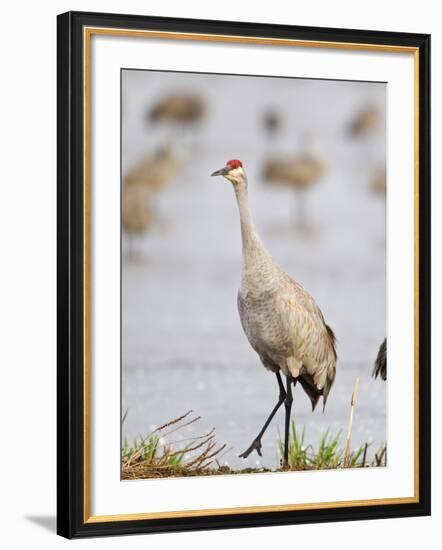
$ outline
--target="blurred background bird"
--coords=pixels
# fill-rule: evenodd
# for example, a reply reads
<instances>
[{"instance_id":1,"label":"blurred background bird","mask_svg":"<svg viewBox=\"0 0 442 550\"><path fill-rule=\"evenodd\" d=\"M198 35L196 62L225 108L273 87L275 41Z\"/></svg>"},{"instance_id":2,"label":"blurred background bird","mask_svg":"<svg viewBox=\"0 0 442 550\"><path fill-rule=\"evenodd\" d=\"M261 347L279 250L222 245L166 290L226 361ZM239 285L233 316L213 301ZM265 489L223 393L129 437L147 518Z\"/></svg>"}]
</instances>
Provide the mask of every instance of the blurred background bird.
<instances>
[{"instance_id":1,"label":"blurred background bird","mask_svg":"<svg viewBox=\"0 0 442 550\"><path fill-rule=\"evenodd\" d=\"M136 236L141 237L148 232L159 219L158 214L154 216L154 203L153 194L162 191L168 183L172 182L180 172L181 162L179 155L172 146L168 145L158 148L154 153L150 153L124 176L122 187L122 227L128 238L129 257L135 257L135 247L134 240Z\"/></svg>"},{"instance_id":2,"label":"blurred background bird","mask_svg":"<svg viewBox=\"0 0 442 550\"><path fill-rule=\"evenodd\" d=\"M266 132L267 137L271 139L275 137L281 129L282 125L282 119L281 115L277 111L273 109L269 109L263 113L262 120L262 124L265 134Z\"/></svg>"},{"instance_id":3,"label":"blurred background bird","mask_svg":"<svg viewBox=\"0 0 442 550\"><path fill-rule=\"evenodd\" d=\"M357 112L351 121L348 127L349 133L353 138L361 138L366 137L374 133L380 128L382 119L380 112L374 105L368 105Z\"/></svg>"},{"instance_id":4,"label":"blurred background bird","mask_svg":"<svg viewBox=\"0 0 442 550\"><path fill-rule=\"evenodd\" d=\"M132 258L135 254L135 250L134 239L138 236L142 235L152 226L154 219L152 208L149 202L149 198L147 190L143 185L138 183L130 185L124 185L122 191L122 208L121 212L122 218L122 228L128 239L128 253Z\"/></svg>"},{"instance_id":5,"label":"blurred background bird","mask_svg":"<svg viewBox=\"0 0 442 550\"><path fill-rule=\"evenodd\" d=\"M128 186L136 185L143 187L148 191L159 191L168 183L172 181L178 174L181 167L181 160L175 148L169 144L158 148L155 152L148 155L124 176L124 184Z\"/></svg>"},{"instance_id":6,"label":"blurred background bird","mask_svg":"<svg viewBox=\"0 0 442 550\"><path fill-rule=\"evenodd\" d=\"M379 148L379 142L385 139L385 116L378 104L371 102L366 102L358 107L358 109L348 123L347 128L348 135L357 147L353 156L358 170L363 166L370 170L374 170L380 161L385 161L385 153L383 153L381 160L378 156Z\"/></svg>"},{"instance_id":7,"label":"blurred background bird","mask_svg":"<svg viewBox=\"0 0 442 550\"><path fill-rule=\"evenodd\" d=\"M324 160L318 153L315 148L314 135L310 130L303 133L301 148L299 152L292 157L278 158L271 158L265 161L262 172L262 176L265 181L270 184L279 184L293 189L296 195L296 222L299 227L307 226L306 199L306 193L313 186L317 184L325 173L326 165Z\"/></svg>"},{"instance_id":8,"label":"blurred background bird","mask_svg":"<svg viewBox=\"0 0 442 550\"><path fill-rule=\"evenodd\" d=\"M203 97L193 93L182 93L180 94L172 94L160 100L152 107L148 109L147 116L150 123L157 124L168 125L170 134L167 138L169 142L172 136L177 140L177 130L179 130L183 142L194 140L198 127L207 114L207 104Z\"/></svg>"},{"instance_id":9,"label":"blurred background bird","mask_svg":"<svg viewBox=\"0 0 442 550\"><path fill-rule=\"evenodd\" d=\"M375 170L370 186L370 189L377 194L385 196L386 194L386 171L385 166L382 167Z\"/></svg>"}]
</instances>

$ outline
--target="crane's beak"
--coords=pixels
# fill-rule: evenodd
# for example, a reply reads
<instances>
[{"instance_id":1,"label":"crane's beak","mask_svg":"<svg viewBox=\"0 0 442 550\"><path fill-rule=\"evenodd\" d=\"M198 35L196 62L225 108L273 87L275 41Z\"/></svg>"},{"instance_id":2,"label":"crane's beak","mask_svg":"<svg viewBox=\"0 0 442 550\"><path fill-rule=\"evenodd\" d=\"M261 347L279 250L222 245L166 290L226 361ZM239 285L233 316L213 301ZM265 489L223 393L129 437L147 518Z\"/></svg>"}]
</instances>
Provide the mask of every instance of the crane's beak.
<instances>
[{"instance_id":1,"label":"crane's beak","mask_svg":"<svg viewBox=\"0 0 442 550\"><path fill-rule=\"evenodd\" d=\"M229 169L228 167L224 167L212 173L211 176L222 176L226 175L229 171Z\"/></svg>"}]
</instances>

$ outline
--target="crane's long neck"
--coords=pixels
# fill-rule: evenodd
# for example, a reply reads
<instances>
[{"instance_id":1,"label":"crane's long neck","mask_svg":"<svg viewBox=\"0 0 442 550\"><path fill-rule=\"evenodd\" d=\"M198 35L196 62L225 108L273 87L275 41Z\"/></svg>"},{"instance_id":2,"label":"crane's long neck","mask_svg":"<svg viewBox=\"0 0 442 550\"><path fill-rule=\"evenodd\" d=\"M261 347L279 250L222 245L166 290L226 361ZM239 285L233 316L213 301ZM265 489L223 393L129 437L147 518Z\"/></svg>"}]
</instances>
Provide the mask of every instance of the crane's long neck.
<instances>
[{"instance_id":1,"label":"crane's long neck","mask_svg":"<svg viewBox=\"0 0 442 550\"><path fill-rule=\"evenodd\" d=\"M271 259L258 235L254 225L249 203L247 187L247 182L245 181L234 186L239 211L241 227L243 262L246 268L258 267L263 262Z\"/></svg>"}]
</instances>

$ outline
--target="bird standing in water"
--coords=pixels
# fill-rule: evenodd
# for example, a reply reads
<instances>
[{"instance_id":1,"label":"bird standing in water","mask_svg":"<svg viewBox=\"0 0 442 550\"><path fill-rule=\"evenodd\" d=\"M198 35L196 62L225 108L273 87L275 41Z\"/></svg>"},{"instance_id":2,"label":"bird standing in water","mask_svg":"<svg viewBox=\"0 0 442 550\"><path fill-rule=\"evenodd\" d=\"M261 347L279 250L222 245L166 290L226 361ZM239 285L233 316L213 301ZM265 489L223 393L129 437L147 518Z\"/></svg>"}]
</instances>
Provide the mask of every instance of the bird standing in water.
<instances>
[{"instance_id":1,"label":"bird standing in water","mask_svg":"<svg viewBox=\"0 0 442 550\"><path fill-rule=\"evenodd\" d=\"M124 185L122 189L122 201L121 220L122 226L128 238L129 250L129 255L132 259L135 255L134 242L135 235L142 235L153 225L154 217L153 213L146 190L142 185L138 184L134 185Z\"/></svg>"},{"instance_id":2,"label":"bird standing in water","mask_svg":"<svg viewBox=\"0 0 442 550\"><path fill-rule=\"evenodd\" d=\"M387 378L387 342L386 337L380 347L376 358L373 370L372 375L375 379L379 376L385 381Z\"/></svg>"},{"instance_id":3,"label":"bird standing in water","mask_svg":"<svg viewBox=\"0 0 442 550\"><path fill-rule=\"evenodd\" d=\"M211 176L222 176L232 183L239 209L242 241L242 278L237 303L242 326L251 345L258 355L264 367L275 374L279 389L279 398L259 433L248 448L240 456L246 459L254 449L261 457L261 438L281 405L285 403L284 467L288 466L289 433L292 402L292 388L298 381L310 399L313 411L319 399L323 397L324 407L335 377L337 357L335 349L335 337L333 331L325 322L321 311L311 296L276 264L261 242L254 225L249 205L247 179L241 160L229 160L225 167L214 172ZM287 379L285 388L281 374Z\"/></svg>"},{"instance_id":4,"label":"bird standing in water","mask_svg":"<svg viewBox=\"0 0 442 550\"><path fill-rule=\"evenodd\" d=\"M310 132L305 132L303 136L302 148L296 156L285 158L270 158L264 164L262 174L263 179L267 182L273 184L277 184L292 188L296 194L296 204L297 216L296 221L299 227L305 227L307 222L306 209L306 193L319 182L326 170L326 166L324 161L314 147L314 135Z\"/></svg>"}]
</instances>

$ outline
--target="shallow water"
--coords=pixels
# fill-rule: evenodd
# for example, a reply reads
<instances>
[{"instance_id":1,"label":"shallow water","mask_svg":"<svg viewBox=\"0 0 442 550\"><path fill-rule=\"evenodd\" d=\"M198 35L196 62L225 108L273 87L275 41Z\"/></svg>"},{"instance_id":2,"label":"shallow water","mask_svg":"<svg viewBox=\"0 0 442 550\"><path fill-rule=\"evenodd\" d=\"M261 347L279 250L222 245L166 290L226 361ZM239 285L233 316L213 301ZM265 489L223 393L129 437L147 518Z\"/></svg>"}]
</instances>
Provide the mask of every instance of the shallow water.
<instances>
[{"instance_id":1,"label":"shallow water","mask_svg":"<svg viewBox=\"0 0 442 550\"><path fill-rule=\"evenodd\" d=\"M127 255L127 242L123 238L122 284L122 411L129 409L122 435L133 438L191 409L203 418L186 430L196 436L215 426L217 441L233 447L222 459L235 468L245 463L236 456L250 444L276 401L278 392L275 376L265 370L243 334L236 308L236 294L240 279L241 253L238 213L232 189L226 180L209 176L231 157L243 159L248 175L251 204L259 234L276 261L312 294L338 337L338 374L323 415L321 403L312 415L309 400L297 386L294 395L293 417L299 427L306 426L306 440L315 445L325 429L346 432L352 391L357 376L361 380L353 427L352 448L372 440L371 453L386 440L386 383L371 378L372 364L385 333L385 200L368 189L373 173L385 157L385 142L383 134L357 143L346 136L345 125L358 108L370 101L385 110L385 85L377 84L299 81L270 79L257 81L228 77L205 77L123 72L123 170L128 169L170 135L166 131L147 128L142 117L145 108L162 92L174 87L195 88L207 96L210 107L208 118L195 135L176 137L185 163L179 176L153 199L158 223L135 242L136 256ZM295 224L296 198L291 190L263 184L259 175L263 160L270 154L297 150L300 133L307 128L313 129L318 139L318 150L328 166L324 178L307 195L306 213L309 226L301 231ZM284 413L282 407L263 440L263 459L252 453L245 465L277 466L277 431L282 429ZM259 114L268 106L281 104L286 120L279 138L271 142L259 131Z\"/></svg>"}]
</instances>

